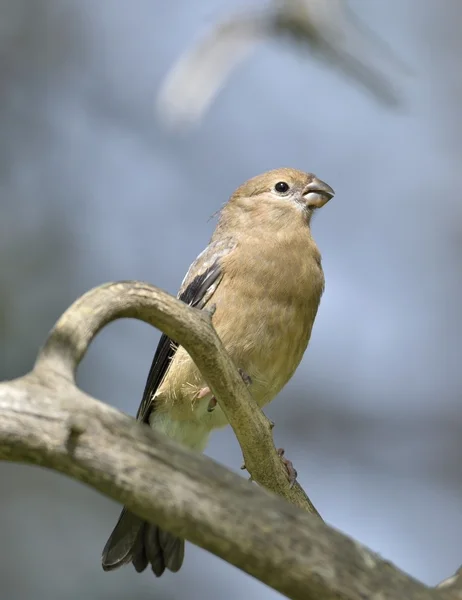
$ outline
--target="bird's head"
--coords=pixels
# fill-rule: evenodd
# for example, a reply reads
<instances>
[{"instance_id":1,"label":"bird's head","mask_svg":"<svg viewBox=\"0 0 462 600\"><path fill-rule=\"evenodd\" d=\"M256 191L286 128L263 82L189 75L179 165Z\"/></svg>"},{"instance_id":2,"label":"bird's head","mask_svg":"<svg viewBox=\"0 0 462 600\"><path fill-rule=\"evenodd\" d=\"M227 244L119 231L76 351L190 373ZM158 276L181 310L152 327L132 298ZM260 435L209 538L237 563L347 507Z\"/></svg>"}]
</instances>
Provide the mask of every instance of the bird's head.
<instances>
[{"instance_id":1,"label":"bird's head","mask_svg":"<svg viewBox=\"0 0 462 600\"><path fill-rule=\"evenodd\" d=\"M245 209L252 212L255 217L259 214L270 214L275 217L296 212L304 214L309 220L313 211L325 205L334 195L334 190L326 183L319 179L313 174L290 168L280 168L265 173L252 178L239 187L230 199L229 205Z\"/></svg>"},{"instance_id":2,"label":"bird's head","mask_svg":"<svg viewBox=\"0 0 462 600\"><path fill-rule=\"evenodd\" d=\"M237 194L248 197L262 198L270 200L290 202L294 202L303 207L314 209L322 207L325 204L334 196L334 190L327 184L319 179L313 173L307 173L291 168L282 168L269 171L261 175L256 176L245 183L235 192Z\"/></svg>"}]
</instances>

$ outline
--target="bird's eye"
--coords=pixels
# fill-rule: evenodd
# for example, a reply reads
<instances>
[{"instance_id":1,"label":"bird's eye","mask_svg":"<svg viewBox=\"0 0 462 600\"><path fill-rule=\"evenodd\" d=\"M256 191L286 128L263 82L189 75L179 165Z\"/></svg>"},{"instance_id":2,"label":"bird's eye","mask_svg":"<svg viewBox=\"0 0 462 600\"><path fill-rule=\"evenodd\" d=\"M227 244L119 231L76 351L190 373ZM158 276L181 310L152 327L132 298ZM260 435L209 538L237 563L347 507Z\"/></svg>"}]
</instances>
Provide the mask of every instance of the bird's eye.
<instances>
[{"instance_id":1,"label":"bird's eye","mask_svg":"<svg viewBox=\"0 0 462 600\"><path fill-rule=\"evenodd\" d=\"M290 186L285 182L283 181L279 181L281 182L276 183L274 189L279 193L285 193L289 190Z\"/></svg>"}]
</instances>

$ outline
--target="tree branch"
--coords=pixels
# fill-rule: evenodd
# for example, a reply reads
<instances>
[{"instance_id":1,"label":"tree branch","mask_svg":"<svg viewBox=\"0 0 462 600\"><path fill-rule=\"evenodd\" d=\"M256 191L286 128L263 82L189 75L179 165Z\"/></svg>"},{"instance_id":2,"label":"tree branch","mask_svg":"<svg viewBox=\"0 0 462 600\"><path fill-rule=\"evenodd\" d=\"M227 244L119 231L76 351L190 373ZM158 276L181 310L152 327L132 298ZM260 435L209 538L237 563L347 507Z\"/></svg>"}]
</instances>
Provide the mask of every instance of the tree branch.
<instances>
[{"instance_id":1,"label":"tree branch","mask_svg":"<svg viewBox=\"0 0 462 600\"><path fill-rule=\"evenodd\" d=\"M125 504L131 511L216 554L294 600L344 599L421 600L459 598L448 589L432 590L412 579L358 543L329 527L298 507L311 508L300 487L291 491L272 442L270 424L255 404L213 329L209 315L187 306L168 294L144 283L121 282L94 289L78 300L59 320L40 353L33 371L20 379L0 384L0 460L31 463L54 469L86 483L117 501ZM248 482L206 457L191 451L78 389L74 382L75 371L92 339L105 324L119 317L134 317L156 325L188 350L205 377L236 431L251 474L269 488L290 500L292 504Z\"/></svg>"},{"instance_id":2,"label":"tree branch","mask_svg":"<svg viewBox=\"0 0 462 600\"><path fill-rule=\"evenodd\" d=\"M192 308L165 292L146 283L127 281L103 285L90 291L75 302L57 322L39 355L34 369L36 373L51 369L74 381L77 367L97 333L108 323L118 318L127 317L137 318L157 327L186 349L203 375L234 431L241 447L246 467L254 481L280 495L293 504L318 515L314 506L298 483L291 487L284 468L274 446L270 422L264 415L252 397L233 363L226 352L212 325L209 312Z\"/></svg>"},{"instance_id":3,"label":"tree branch","mask_svg":"<svg viewBox=\"0 0 462 600\"><path fill-rule=\"evenodd\" d=\"M126 504L131 511L216 554L294 600L326 599L364 600L380 593L380 600L430 600L434 594L360 545L294 506L250 483L204 456L186 449L115 409L92 398L71 385L67 377L62 373L43 368L14 381L0 384L0 459L46 466L86 483L117 501Z\"/></svg>"},{"instance_id":4,"label":"tree branch","mask_svg":"<svg viewBox=\"0 0 462 600\"><path fill-rule=\"evenodd\" d=\"M437 587L440 589L444 589L452 594L452 596L454 599L462 600L462 566L453 575L439 583Z\"/></svg>"}]
</instances>

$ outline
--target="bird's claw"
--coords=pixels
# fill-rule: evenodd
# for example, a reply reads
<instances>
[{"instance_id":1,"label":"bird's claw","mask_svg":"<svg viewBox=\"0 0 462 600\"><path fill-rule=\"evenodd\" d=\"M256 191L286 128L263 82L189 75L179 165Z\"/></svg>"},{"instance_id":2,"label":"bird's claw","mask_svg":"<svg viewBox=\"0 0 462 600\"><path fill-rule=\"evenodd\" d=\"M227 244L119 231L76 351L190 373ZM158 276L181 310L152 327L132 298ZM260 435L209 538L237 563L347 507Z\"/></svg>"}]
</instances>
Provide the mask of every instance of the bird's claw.
<instances>
[{"instance_id":1,"label":"bird's claw","mask_svg":"<svg viewBox=\"0 0 462 600\"><path fill-rule=\"evenodd\" d=\"M209 402L207 409L208 413L213 412L217 405L217 401L215 397L213 396Z\"/></svg>"},{"instance_id":2,"label":"bird's claw","mask_svg":"<svg viewBox=\"0 0 462 600\"><path fill-rule=\"evenodd\" d=\"M240 368L238 370L243 380L246 385L249 385L253 382L250 376ZM213 395L209 403L207 409L208 412L213 412L217 405L217 400ZM203 398L209 394L210 394L210 389L208 386L201 389L197 397L199 399Z\"/></svg>"},{"instance_id":3,"label":"bird's claw","mask_svg":"<svg viewBox=\"0 0 462 600\"><path fill-rule=\"evenodd\" d=\"M198 393L196 397L199 400L204 398L209 395L210 395L211 391L209 387L205 385ZM217 400L213 395L208 404L207 410L208 412L212 412L215 408L217 404Z\"/></svg>"},{"instance_id":4,"label":"bird's claw","mask_svg":"<svg viewBox=\"0 0 462 600\"><path fill-rule=\"evenodd\" d=\"M284 457L285 450L282 448L277 449L277 453L281 460L287 472L290 488L292 488L296 482L298 473L293 465L292 461ZM242 470L246 470L246 466L244 461L240 468ZM252 481L252 476L250 476L248 481Z\"/></svg>"},{"instance_id":5,"label":"bird's claw","mask_svg":"<svg viewBox=\"0 0 462 600\"><path fill-rule=\"evenodd\" d=\"M297 479L297 472L292 463L289 459L285 458L284 454L285 452L283 448L278 448L277 452L282 461L282 462L286 469L290 486L292 489Z\"/></svg>"},{"instance_id":6,"label":"bird's claw","mask_svg":"<svg viewBox=\"0 0 462 600\"><path fill-rule=\"evenodd\" d=\"M238 371L243 381L246 385L250 385L252 384L252 380L251 378L243 369L239 368L238 367Z\"/></svg>"}]
</instances>

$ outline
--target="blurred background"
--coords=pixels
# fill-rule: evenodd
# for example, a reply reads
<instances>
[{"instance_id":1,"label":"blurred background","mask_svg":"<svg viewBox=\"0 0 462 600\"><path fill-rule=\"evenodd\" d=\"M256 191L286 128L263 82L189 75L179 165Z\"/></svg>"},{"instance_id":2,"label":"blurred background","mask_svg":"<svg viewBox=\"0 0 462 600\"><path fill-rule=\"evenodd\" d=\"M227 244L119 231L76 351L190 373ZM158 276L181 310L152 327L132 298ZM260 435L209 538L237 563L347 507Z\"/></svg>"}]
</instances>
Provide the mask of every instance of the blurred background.
<instances>
[{"instance_id":1,"label":"blurred background","mask_svg":"<svg viewBox=\"0 0 462 600\"><path fill-rule=\"evenodd\" d=\"M295 464L302 484L325 519L427 584L436 584L462 564L462 435L462 371L460 363L462 287L461 118L462 72L460 68L462 8L460 0L352 0L349 5L412 68L413 76L401 79L389 72L405 101L396 111L386 108L353 82L289 44L267 43L235 72L198 127L175 134L156 116L154 105L162 80L180 55L225 15L238 8L235 0L96 2L84 0L0 0L0 378L16 378L31 368L39 346L62 311L87 289L110 280L140 278L175 293L188 266L207 242L215 223L209 218L243 180L268 169L286 165L314 172L334 187L337 196L316 217L312 229L322 252L327 285L309 348L295 377L266 413L276 422L275 441ZM119 512L119 506L82 485L45 470L0 463L1 598L9 600L146 599L275 598L279 595L226 563L189 544L182 572L155 580L149 572L137 576L131 566L107 575L100 568L100 552ZM132 414L136 412L159 333L138 321L120 321L108 327L94 343L79 372L79 384L91 394ZM242 456L230 430L215 433L206 453L238 472Z\"/></svg>"}]
</instances>

